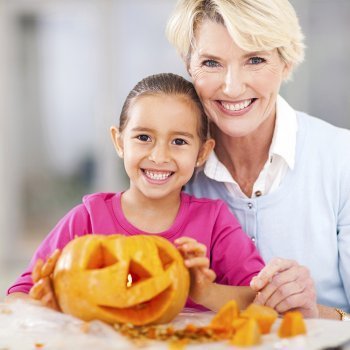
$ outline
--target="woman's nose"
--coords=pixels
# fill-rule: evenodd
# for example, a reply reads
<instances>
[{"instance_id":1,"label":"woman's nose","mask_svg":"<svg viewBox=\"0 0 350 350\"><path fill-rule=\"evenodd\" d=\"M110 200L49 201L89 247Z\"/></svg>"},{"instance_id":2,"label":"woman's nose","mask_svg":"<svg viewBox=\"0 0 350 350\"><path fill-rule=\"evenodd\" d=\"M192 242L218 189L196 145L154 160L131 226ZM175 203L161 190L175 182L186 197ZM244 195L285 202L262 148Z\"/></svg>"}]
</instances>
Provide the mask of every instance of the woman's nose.
<instances>
[{"instance_id":1,"label":"woman's nose","mask_svg":"<svg viewBox=\"0 0 350 350\"><path fill-rule=\"evenodd\" d=\"M224 77L223 88L224 93L229 97L234 98L242 96L245 90L246 85L245 78L245 74L238 68L229 68L226 72Z\"/></svg>"},{"instance_id":2,"label":"woman's nose","mask_svg":"<svg viewBox=\"0 0 350 350\"><path fill-rule=\"evenodd\" d=\"M159 144L155 144L149 156L149 159L152 161L157 164L165 163L170 161L170 153L168 149L167 145Z\"/></svg>"}]
</instances>

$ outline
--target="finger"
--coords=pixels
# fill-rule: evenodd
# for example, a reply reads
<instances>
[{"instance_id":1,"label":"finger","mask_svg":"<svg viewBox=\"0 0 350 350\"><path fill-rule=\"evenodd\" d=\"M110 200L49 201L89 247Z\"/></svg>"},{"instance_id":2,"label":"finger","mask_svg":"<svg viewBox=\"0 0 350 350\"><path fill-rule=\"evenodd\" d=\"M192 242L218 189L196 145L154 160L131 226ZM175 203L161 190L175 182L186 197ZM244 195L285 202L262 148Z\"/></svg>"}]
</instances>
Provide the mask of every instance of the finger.
<instances>
[{"instance_id":1,"label":"finger","mask_svg":"<svg viewBox=\"0 0 350 350\"><path fill-rule=\"evenodd\" d=\"M55 310L58 311L60 310L58 304L54 295L52 292L48 292L41 300L42 305L43 305L50 308Z\"/></svg>"},{"instance_id":2,"label":"finger","mask_svg":"<svg viewBox=\"0 0 350 350\"><path fill-rule=\"evenodd\" d=\"M178 238L173 242L178 245L178 244L180 245L191 242L197 242L196 240L190 237L187 237L186 236Z\"/></svg>"},{"instance_id":3,"label":"finger","mask_svg":"<svg viewBox=\"0 0 350 350\"><path fill-rule=\"evenodd\" d=\"M205 257L192 257L194 258L187 259L184 261L185 265L189 268L209 268L209 263L210 265L209 259Z\"/></svg>"},{"instance_id":4,"label":"finger","mask_svg":"<svg viewBox=\"0 0 350 350\"><path fill-rule=\"evenodd\" d=\"M284 305L286 306L288 302L285 301L292 297L294 297L292 296L303 294L305 287L297 282L298 281L292 281L294 282L287 283L283 285L278 288L272 293L268 299L263 302L264 305L271 307L275 309L278 305ZM295 307L297 306L295 305L291 305L290 308ZM261 294L259 296L261 299Z\"/></svg>"},{"instance_id":5,"label":"finger","mask_svg":"<svg viewBox=\"0 0 350 350\"><path fill-rule=\"evenodd\" d=\"M44 288L42 280L40 280L32 286L29 292L30 297L31 297L36 300L40 300L44 295Z\"/></svg>"},{"instance_id":6,"label":"finger","mask_svg":"<svg viewBox=\"0 0 350 350\"><path fill-rule=\"evenodd\" d=\"M274 299L275 303L278 303L282 297L287 297L288 295L281 296L281 292L288 292L288 286L284 289L282 289L282 286L291 283L295 282L298 278L298 269L295 267L288 270L279 273L273 276L270 281L266 286L259 290L258 302L264 305L274 294ZM293 288L290 290L293 291Z\"/></svg>"},{"instance_id":7,"label":"finger","mask_svg":"<svg viewBox=\"0 0 350 350\"><path fill-rule=\"evenodd\" d=\"M293 260L284 259L280 258L274 258L260 271L258 275L253 278L250 285L254 291L258 291L265 287L272 279L276 274L282 272L291 268L298 264Z\"/></svg>"},{"instance_id":8,"label":"finger","mask_svg":"<svg viewBox=\"0 0 350 350\"><path fill-rule=\"evenodd\" d=\"M311 291L306 290L302 293L299 293L292 295L285 299L275 306L276 311L277 311L281 314L291 310L297 310L301 312L305 317L318 317L318 311L316 297L316 293L311 288Z\"/></svg>"},{"instance_id":9,"label":"finger","mask_svg":"<svg viewBox=\"0 0 350 350\"><path fill-rule=\"evenodd\" d=\"M185 255L186 256L205 256L206 254L207 249L205 245L197 242L189 242L185 244L178 247Z\"/></svg>"},{"instance_id":10,"label":"finger","mask_svg":"<svg viewBox=\"0 0 350 350\"><path fill-rule=\"evenodd\" d=\"M32 271L32 277L33 283L35 283L39 281L42 276L41 275L42 265L43 267L44 263L42 259L38 259L35 264Z\"/></svg>"},{"instance_id":11,"label":"finger","mask_svg":"<svg viewBox=\"0 0 350 350\"><path fill-rule=\"evenodd\" d=\"M202 271L202 273L206 276L207 280L211 282L215 281L216 277L216 274L212 269L208 268L203 268Z\"/></svg>"},{"instance_id":12,"label":"finger","mask_svg":"<svg viewBox=\"0 0 350 350\"><path fill-rule=\"evenodd\" d=\"M55 249L54 251L49 257L42 267L41 276L43 277L47 277L53 273L54 269L61 252L60 251L59 249Z\"/></svg>"}]
</instances>

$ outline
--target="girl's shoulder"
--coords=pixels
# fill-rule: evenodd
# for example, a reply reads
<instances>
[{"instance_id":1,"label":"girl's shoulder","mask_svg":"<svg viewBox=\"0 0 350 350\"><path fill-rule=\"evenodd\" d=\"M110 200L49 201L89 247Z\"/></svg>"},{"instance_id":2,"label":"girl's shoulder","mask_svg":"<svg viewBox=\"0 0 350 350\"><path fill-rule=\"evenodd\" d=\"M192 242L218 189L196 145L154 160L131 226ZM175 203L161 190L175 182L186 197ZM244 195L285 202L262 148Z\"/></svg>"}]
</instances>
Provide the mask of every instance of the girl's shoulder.
<instances>
[{"instance_id":1,"label":"girl's shoulder","mask_svg":"<svg viewBox=\"0 0 350 350\"><path fill-rule=\"evenodd\" d=\"M205 197L196 196L185 192L181 192L182 202L183 202L187 203L190 208L194 210L203 210L204 212L213 211L219 212L226 208L228 206L227 205L224 200L218 198L216 199Z\"/></svg>"}]
</instances>

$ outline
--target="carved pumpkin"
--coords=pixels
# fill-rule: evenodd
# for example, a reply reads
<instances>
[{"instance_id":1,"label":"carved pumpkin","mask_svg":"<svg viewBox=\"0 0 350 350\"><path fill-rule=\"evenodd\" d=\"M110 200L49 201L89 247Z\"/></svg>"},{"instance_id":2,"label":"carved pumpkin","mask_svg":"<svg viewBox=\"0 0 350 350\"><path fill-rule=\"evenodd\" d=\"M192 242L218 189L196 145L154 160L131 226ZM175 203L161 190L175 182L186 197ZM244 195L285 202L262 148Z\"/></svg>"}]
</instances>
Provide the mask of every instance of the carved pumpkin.
<instances>
[{"instance_id":1,"label":"carved pumpkin","mask_svg":"<svg viewBox=\"0 0 350 350\"><path fill-rule=\"evenodd\" d=\"M107 236L94 234L80 237L73 240L64 248L54 270L53 279L55 293L59 304L62 311L87 321L97 319L110 323L118 322L139 325L162 323L168 322L176 316L185 304L189 290L189 273L183 262L183 258L176 248L164 238L153 236L141 235L128 237L121 235L113 235Z\"/></svg>"}]
</instances>

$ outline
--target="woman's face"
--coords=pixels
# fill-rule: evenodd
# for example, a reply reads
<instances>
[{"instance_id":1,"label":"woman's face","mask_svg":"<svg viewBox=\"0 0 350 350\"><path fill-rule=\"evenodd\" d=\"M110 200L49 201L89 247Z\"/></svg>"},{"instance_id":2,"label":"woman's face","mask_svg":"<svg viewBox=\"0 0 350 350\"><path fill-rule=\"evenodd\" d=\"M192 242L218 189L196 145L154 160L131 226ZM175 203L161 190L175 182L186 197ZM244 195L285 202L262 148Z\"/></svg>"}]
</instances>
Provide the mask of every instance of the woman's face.
<instances>
[{"instance_id":1,"label":"woman's face","mask_svg":"<svg viewBox=\"0 0 350 350\"><path fill-rule=\"evenodd\" d=\"M209 117L222 132L232 137L242 137L257 134L266 128L259 129L265 121L274 119L276 99L283 79L287 74L289 68L281 59L276 49L270 51L250 52L245 51L236 45L224 25L209 20L202 23L195 33L195 47L193 48L188 68L198 94ZM274 124L270 123L272 129Z\"/></svg>"}]
</instances>

